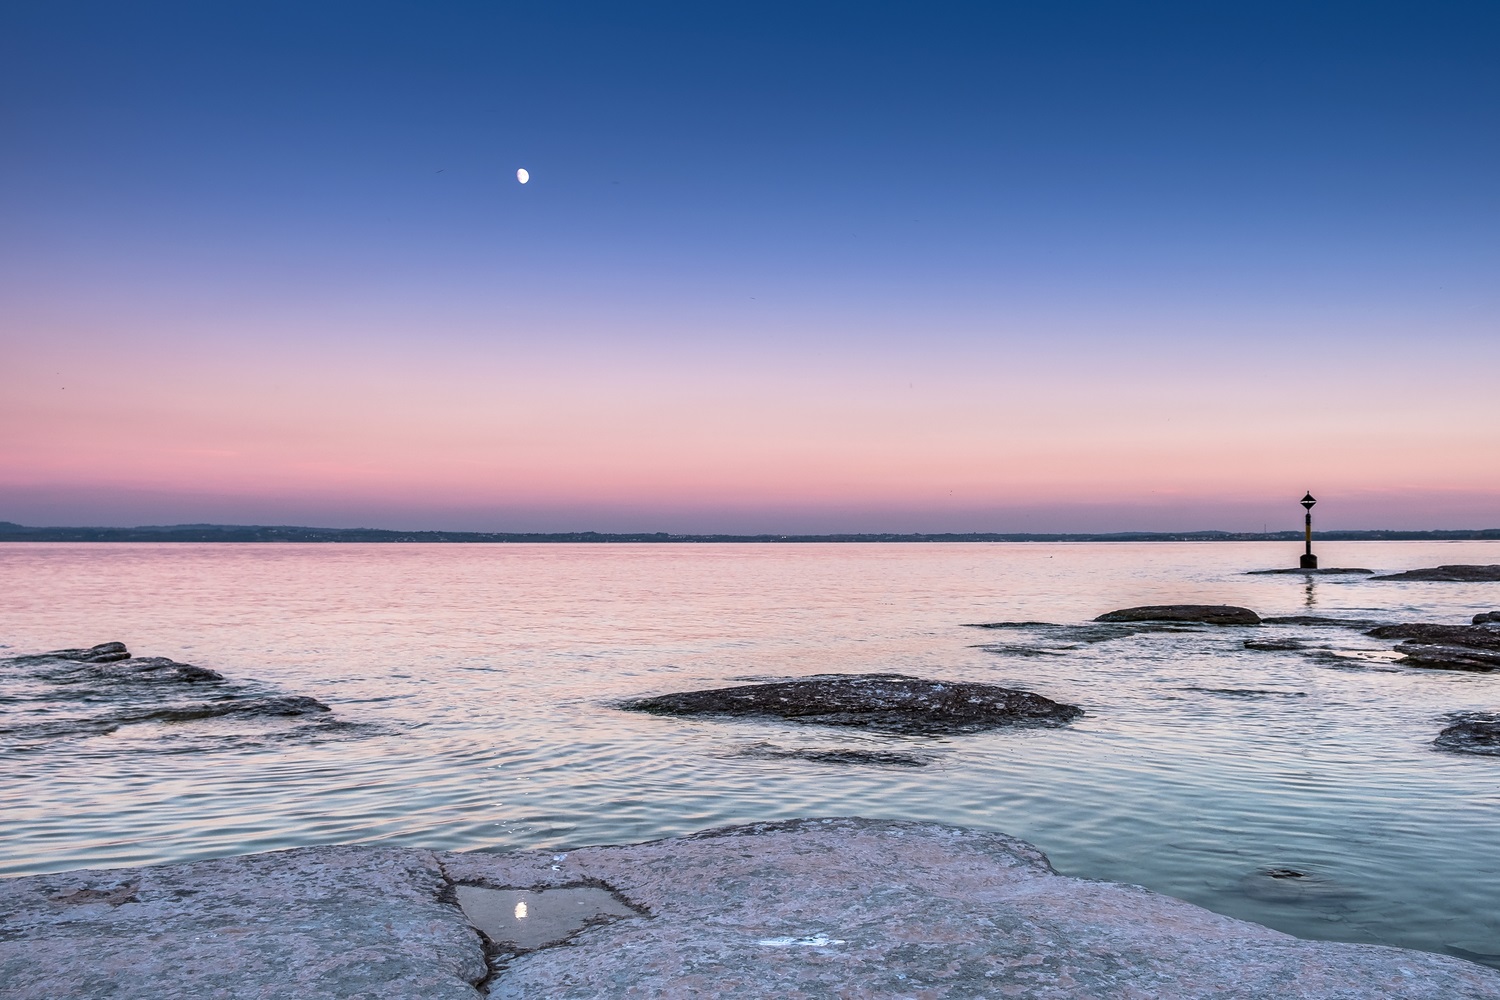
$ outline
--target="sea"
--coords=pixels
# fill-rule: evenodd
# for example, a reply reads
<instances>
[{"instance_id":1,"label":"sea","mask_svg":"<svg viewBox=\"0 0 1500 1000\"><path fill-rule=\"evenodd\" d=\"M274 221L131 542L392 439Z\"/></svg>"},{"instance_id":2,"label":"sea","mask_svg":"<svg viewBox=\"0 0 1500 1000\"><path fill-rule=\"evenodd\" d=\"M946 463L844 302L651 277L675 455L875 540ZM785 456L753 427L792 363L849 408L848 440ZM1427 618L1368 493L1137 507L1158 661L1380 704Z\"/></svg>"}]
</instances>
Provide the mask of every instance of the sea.
<instances>
[{"instance_id":1,"label":"sea","mask_svg":"<svg viewBox=\"0 0 1500 1000\"><path fill-rule=\"evenodd\" d=\"M1500 584L1380 581L1361 576L1251 575L1249 571L1296 564L1299 547L1267 542L1144 543L648 544L0 544L0 876L182 861L320 844L360 843L491 852L647 841L723 825L816 816L858 816L939 822L1002 832L1036 843L1066 875L1129 882L1303 937L1424 948L1500 967L1500 758L1444 752L1433 739L1462 713L1500 711L1500 675L1405 668L1389 642L1338 624L1105 630L1087 623L1113 608L1168 603L1238 604L1268 616L1308 615L1362 622L1461 622L1500 606ZM1084 709L1070 725L932 738L773 722L658 717L620 710L629 697L821 674L879 672L1016 686ZM1500 563L1500 542L1324 542L1321 563L1393 571L1452 563ZM223 680L161 673L156 681L16 657L107 642L215 671Z\"/></svg>"}]
</instances>

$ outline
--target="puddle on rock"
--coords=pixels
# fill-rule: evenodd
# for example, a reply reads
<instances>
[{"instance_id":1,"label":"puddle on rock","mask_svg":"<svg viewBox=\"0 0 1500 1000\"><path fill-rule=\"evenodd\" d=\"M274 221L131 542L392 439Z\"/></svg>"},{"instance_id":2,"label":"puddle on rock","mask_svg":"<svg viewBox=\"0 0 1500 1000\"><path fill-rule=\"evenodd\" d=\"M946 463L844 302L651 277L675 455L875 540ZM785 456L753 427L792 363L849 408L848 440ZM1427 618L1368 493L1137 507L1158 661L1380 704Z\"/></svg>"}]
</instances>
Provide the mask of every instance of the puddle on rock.
<instances>
[{"instance_id":1,"label":"puddle on rock","mask_svg":"<svg viewBox=\"0 0 1500 1000\"><path fill-rule=\"evenodd\" d=\"M491 888L461 885L456 888L457 901L468 919L494 943L513 945L520 950L531 950L562 942L600 918L632 917L640 915L604 889L588 887L547 889L539 891Z\"/></svg>"}]
</instances>

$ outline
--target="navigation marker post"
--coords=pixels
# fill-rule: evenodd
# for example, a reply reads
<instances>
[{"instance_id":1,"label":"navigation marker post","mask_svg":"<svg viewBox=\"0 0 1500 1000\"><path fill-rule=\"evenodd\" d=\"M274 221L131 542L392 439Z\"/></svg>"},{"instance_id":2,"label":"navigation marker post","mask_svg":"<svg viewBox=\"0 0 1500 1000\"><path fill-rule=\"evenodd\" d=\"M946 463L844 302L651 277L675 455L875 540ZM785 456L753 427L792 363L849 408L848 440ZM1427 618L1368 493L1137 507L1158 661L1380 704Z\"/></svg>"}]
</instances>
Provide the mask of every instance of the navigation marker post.
<instances>
[{"instance_id":1,"label":"navigation marker post","mask_svg":"<svg viewBox=\"0 0 1500 1000\"><path fill-rule=\"evenodd\" d=\"M1306 510L1305 525L1305 541L1306 549L1300 560L1300 569L1318 569L1318 561L1312 550L1312 539L1311 510L1317 501L1308 491L1300 502Z\"/></svg>"}]
</instances>

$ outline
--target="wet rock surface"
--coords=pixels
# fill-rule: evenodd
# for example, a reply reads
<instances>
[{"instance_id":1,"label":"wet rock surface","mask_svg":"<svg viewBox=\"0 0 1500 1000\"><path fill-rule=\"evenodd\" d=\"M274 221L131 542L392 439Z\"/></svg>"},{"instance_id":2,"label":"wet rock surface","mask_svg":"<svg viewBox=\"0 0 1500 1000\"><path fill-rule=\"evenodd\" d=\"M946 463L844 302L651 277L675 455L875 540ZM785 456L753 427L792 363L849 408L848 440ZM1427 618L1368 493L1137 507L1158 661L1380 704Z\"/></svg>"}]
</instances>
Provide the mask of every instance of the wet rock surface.
<instances>
[{"instance_id":1,"label":"wet rock surface","mask_svg":"<svg viewBox=\"0 0 1500 1000\"><path fill-rule=\"evenodd\" d=\"M1435 669L1480 672L1489 672L1500 669L1500 650L1485 650L1462 646L1409 642L1397 644L1395 650L1403 655L1399 662L1403 665Z\"/></svg>"},{"instance_id":2,"label":"wet rock surface","mask_svg":"<svg viewBox=\"0 0 1500 1000\"><path fill-rule=\"evenodd\" d=\"M0 702L0 749L19 751L35 750L55 740L86 738L111 734L130 726L157 726L163 738L184 736L191 724L220 720L234 724L241 735L259 719L262 728L285 726L288 719L300 723L304 735L354 732L354 725L335 721L329 706L311 697L285 694L261 683L231 681L215 670L162 657L134 657L122 643L111 642L84 649L72 649L0 658L0 680L5 686L5 697ZM221 749L235 734L221 729L201 735L205 750Z\"/></svg>"},{"instance_id":3,"label":"wet rock surface","mask_svg":"<svg viewBox=\"0 0 1500 1000\"><path fill-rule=\"evenodd\" d=\"M1500 997L1500 973L1457 958L1378 946L1301 940L1133 886L1059 876L1036 847L1000 834L920 823L848 819L809 819L720 829L646 844L507 854L447 854L373 847L331 847L132 870L84 871L0 881L0 979L10 1000L105 996L126 1000L226 997L375 998L500 998L693 997L1008 997L1061 1000L1084 997L1246 1000L1293 996L1307 1000L1492 1000ZM487 890L504 905L484 919L499 936L518 937L531 908L561 890L576 913L562 932L528 937L561 943L527 948L481 937L458 903L465 887Z\"/></svg>"},{"instance_id":4,"label":"wet rock surface","mask_svg":"<svg viewBox=\"0 0 1500 1000\"><path fill-rule=\"evenodd\" d=\"M1262 620L1254 611L1241 607L1222 605L1164 605L1160 606L1142 606L1117 610L1099 616L1093 621L1103 623L1140 622L1185 622L1227 626L1238 625L1260 625Z\"/></svg>"},{"instance_id":5,"label":"wet rock surface","mask_svg":"<svg viewBox=\"0 0 1500 1000\"><path fill-rule=\"evenodd\" d=\"M1371 630L1367 634L1377 638L1405 640L1393 648L1404 657L1399 661L1402 665L1435 669L1488 672L1500 669L1500 630L1484 625L1454 625L1427 623L1413 623L1382 626Z\"/></svg>"},{"instance_id":6,"label":"wet rock surface","mask_svg":"<svg viewBox=\"0 0 1500 1000\"><path fill-rule=\"evenodd\" d=\"M1392 574L1370 577L1374 580L1390 580L1460 582L1500 582L1500 564L1479 565L1455 564L1413 570Z\"/></svg>"},{"instance_id":7,"label":"wet rock surface","mask_svg":"<svg viewBox=\"0 0 1500 1000\"><path fill-rule=\"evenodd\" d=\"M1476 614L1472 619L1472 624L1476 626L1489 625L1500 626L1500 611L1492 611Z\"/></svg>"},{"instance_id":8,"label":"wet rock surface","mask_svg":"<svg viewBox=\"0 0 1500 1000\"><path fill-rule=\"evenodd\" d=\"M1500 715L1484 713L1467 713L1452 717L1452 724L1442 730L1434 742L1435 747L1452 752L1500 757Z\"/></svg>"},{"instance_id":9,"label":"wet rock surface","mask_svg":"<svg viewBox=\"0 0 1500 1000\"><path fill-rule=\"evenodd\" d=\"M952 735L1017 725L1048 726L1063 724L1083 714L1082 709L1029 692L980 683L935 681L896 674L862 674L854 675L827 675L790 681L670 694L624 701L620 708L660 715L774 719L829 726L849 726L894 733L921 735Z\"/></svg>"}]
</instances>

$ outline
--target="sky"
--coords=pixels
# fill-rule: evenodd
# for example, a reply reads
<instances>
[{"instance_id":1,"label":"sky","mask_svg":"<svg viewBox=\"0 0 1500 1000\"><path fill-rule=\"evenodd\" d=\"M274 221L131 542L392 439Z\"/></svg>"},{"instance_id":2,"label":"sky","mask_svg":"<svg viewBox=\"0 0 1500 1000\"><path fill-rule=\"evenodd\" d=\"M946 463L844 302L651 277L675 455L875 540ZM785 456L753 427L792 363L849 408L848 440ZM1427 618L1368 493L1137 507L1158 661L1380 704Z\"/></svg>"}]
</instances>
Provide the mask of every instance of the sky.
<instances>
[{"instance_id":1,"label":"sky","mask_svg":"<svg viewBox=\"0 0 1500 1000\"><path fill-rule=\"evenodd\" d=\"M1477 2L818 4L0 2L0 519L29 524L261 523L515 531L1082 531L1298 528L1308 488L1322 528L1500 527L1500 4Z\"/></svg>"}]
</instances>

